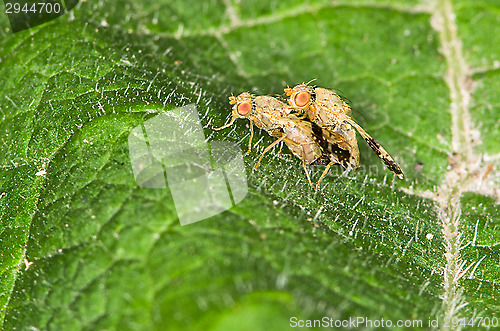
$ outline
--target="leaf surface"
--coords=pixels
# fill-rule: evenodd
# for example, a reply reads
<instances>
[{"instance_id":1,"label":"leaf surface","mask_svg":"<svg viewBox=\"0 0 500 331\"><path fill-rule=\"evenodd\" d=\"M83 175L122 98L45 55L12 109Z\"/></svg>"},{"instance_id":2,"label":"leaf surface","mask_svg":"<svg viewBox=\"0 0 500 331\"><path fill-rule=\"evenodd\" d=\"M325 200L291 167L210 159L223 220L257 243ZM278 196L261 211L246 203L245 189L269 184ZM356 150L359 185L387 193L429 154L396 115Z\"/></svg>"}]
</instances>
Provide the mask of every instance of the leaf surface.
<instances>
[{"instance_id":1,"label":"leaf surface","mask_svg":"<svg viewBox=\"0 0 500 331\"><path fill-rule=\"evenodd\" d=\"M438 204L421 192L435 192L444 181L452 148L452 117L449 110L452 99L446 79L448 66L441 52L442 42L431 24L432 11L411 1L374 1L248 2L214 1L194 3L161 1L83 2L69 14L29 31L10 34L5 16L1 16L0 67L0 129L2 149L0 156L0 295L4 329L163 329L224 330L289 329L291 318L348 320L359 316L372 320L421 320L427 328L429 319L442 318L443 271L447 262ZM285 86L316 79L319 86L337 89L351 100L358 122L394 156L406 174L403 182L389 172L360 138L361 169L343 176L334 168L318 193L309 188L299 161L287 151L267 153L258 171L251 170L263 150L274 139L257 130L252 153L245 157L249 187L248 196L234 208L204 221L181 227L169 189L144 189L135 184L128 152L127 138L132 129L156 115L195 102L208 140L229 140L246 148L250 131L241 119L230 129L213 131L231 116L227 96L245 91L261 94L280 94ZM457 1L453 3L467 64L475 71L470 114L481 141L473 147L498 166L499 143L498 78L498 48L487 31L500 17L500 7L493 1ZM468 305L461 310L462 317L489 316L500 313L495 293L498 289L499 208L496 199L472 191L461 196L462 218L460 229L467 272L457 283ZM498 186L498 173L493 169L486 181ZM313 169L314 179L322 173L322 167Z\"/></svg>"}]
</instances>

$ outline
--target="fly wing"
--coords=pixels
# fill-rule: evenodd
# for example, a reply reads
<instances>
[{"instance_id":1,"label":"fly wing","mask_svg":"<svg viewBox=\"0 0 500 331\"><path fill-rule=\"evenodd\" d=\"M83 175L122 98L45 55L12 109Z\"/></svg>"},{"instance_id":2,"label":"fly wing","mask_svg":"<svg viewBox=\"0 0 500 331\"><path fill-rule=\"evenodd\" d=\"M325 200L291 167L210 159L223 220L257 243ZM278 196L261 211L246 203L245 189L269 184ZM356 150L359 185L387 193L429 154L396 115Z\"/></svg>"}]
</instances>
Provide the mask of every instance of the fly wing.
<instances>
[{"instance_id":1,"label":"fly wing","mask_svg":"<svg viewBox=\"0 0 500 331\"><path fill-rule=\"evenodd\" d=\"M282 117L279 122L283 124L283 132L287 135L288 141L284 140L291 151L299 158L305 160L306 164L310 164L314 162L323 155L321 148L314 137L314 134L312 130L311 123L306 121L301 120L290 114L288 117Z\"/></svg>"},{"instance_id":2,"label":"fly wing","mask_svg":"<svg viewBox=\"0 0 500 331\"><path fill-rule=\"evenodd\" d=\"M356 129L364 139L370 147L391 171L392 171L401 179L405 178L403 172L399 166L385 149L351 118L348 116L346 116L346 121L351 125L356 128Z\"/></svg>"},{"instance_id":3,"label":"fly wing","mask_svg":"<svg viewBox=\"0 0 500 331\"><path fill-rule=\"evenodd\" d=\"M323 151L324 156L318 160L315 164L323 165L332 162L335 164L339 164L347 169L352 169L359 166L359 153L354 131L351 126L342 125L334 127L320 127L314 123L312 125L315 138Z\"/></svg>"}]
</instances>

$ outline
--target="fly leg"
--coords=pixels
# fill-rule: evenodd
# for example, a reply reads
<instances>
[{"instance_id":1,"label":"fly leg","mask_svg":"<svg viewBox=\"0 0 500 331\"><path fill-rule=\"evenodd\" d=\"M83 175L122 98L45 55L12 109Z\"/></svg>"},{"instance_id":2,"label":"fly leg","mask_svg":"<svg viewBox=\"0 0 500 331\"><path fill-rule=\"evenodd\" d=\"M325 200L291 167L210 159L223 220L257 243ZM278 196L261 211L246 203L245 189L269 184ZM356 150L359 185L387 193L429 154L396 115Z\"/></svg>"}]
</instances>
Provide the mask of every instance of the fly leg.
<instances>
[{"instance_id":1,"label":"fly leg","mask_svg":"<svg viewBox=\"0 0 500 331\"><path fill-rule=\"evenodd\" d=\"M265 149L261 155L254 168L256 170L259 166L262 159L265 153L267 152L279 143L286 139L287 137L288 136L284 133L281 132L273 134L273 136L278 137L278 136L280 137L276 140Z\"/></svg>"},{"instance_id":2,"label":"fly leg","mask_svg":"<svg viewBox=\"0 0 500 331\"><path fill-rule=\"evenodd\" d=\"M331 161L327 164L327 165L321 176L318 181L316 188L318 191L320 188L320 184L323 178L325 177L329 170L331 166L332 165L336 163L337 162Z\"/></svg>"}]
</instances>

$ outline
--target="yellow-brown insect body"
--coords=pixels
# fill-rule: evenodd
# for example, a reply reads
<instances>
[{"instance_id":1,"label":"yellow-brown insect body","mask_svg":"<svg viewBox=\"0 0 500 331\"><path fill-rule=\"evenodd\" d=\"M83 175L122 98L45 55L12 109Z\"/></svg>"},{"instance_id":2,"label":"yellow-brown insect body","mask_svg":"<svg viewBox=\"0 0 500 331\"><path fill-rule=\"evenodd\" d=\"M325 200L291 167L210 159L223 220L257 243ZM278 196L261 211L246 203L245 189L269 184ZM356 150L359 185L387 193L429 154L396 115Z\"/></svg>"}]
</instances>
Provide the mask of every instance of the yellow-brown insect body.
<instances>
[{"instance_id":1,"label":"yellow-brown insect body","mask_svg":"<svg viewBox=\"0 0 500 331\"><path fill-rule=\"evenodd\" d=\"M322 153L320 147L313 137L312 124L309 122L302 121L295 116L290 114L294 110L286 104L276 98L269 96L257 96L253 98L254 111L252 118L255 124L260 128L265 130L273 136L280 137L282 132L287 136L283 140L292 152L295 155L309 164L321 157Z\"/></svg>"},{"instance_id":2,"label":"yellow-brown insect body","mask_svg":"<svg viewBox=\"0 0 500 331\"><path fill-rule=\"evenodd\" d=\"M286 120L285 119L293 110L289 106L277 99L273 97L269 96L258 96L253 98L253 102L255 109L255 118L259 120L259 124L255 123L258 127L267 130L265 131L275 130L281 128Z\"/></svg>"},{"instance_id":3,"label":"yellow-brown insect body","mask_svg":"<svg viewBox=\"0 0 500 331\"><path fill-rule=\"evenodd\" d=\"M359 153L355 131L350 124L346 122L346 116L351 113L351 108L339 95L332 91L327 89L311 86L304 84L300 84L291 89L288 88L284 90L289 97L289 105L295 109L321 128L321 132L316 128L316 135L320 140L320 145L327 153L331 154L331 158L335 163L339 164L348 169L353 169L359 166Z\"/></svg>"},{"instance_id":4,"label":"yellow-brown insect body","mask_svg":"<svg viewBox=\"0 0 500 331\"><path fill-rule=\"evenodd\" d=\"M250 122L250 127L251 133L249 141L249 149L247 155L251 149L251 143L253 135L253 124L266 131L272 136L278 138L272 144L267 147L261 155L255 167L257 168L265 153L279 143L284 142L292 152L296 156L302 160L305 173L310 184L313 187L310 177L305 165L312 163L325 156L321 148L315 138L311 122L304 121L291 114L295 110L274 97L268 96L261 96L253 97L249 92L244 92L236 97L232 96L228 99L233 106L232 111L233 117L230 122L217 130L227 127L233 124L236 118L248 118Z\"/></svg>"},{"instance_id":5,"label":"yellow-brown insect body","mask_svg":"<svg viewBox=\"0 0 500 331\"><path fill-rule=\"evenodd\" d=\"M339 97L340 96L332 91L322 88L314 87L315 101L308 107L308 115L310 119L316 123L325 124L322 126L336 126L345 122L346 116L351 113L351 109L347 103Z\"/></svg>"},{"instance_id":6,"label":"yellow-brown insect body","mask_svg":"<svg viewBox=\"0 0 500 331\"><path fill-rule=\"evenodd\" d=\"M387 151L349 116L351 112L351 108L339 95L332 91L327 89L311 86L304 84L299 84L292 88L285 89L286 96L289 96L289 104L300 113L307 117L321 128L327 129L327 131L342 132L341 136L344 143L336 143L341 148L350 152L352 156L350 163L352 169L359 165L359 153L356 139L349 138L355 135L354 128L358 131L370 147L391 171L392 171L402 180L404 176L401 169ZM335 144L334 138L325 137L331 144Z\"/></svg>"},{"instance_id":7,"label":"yellow-brown insect body","mask_svg":"<svg viewBox=\"0 0 500 331\"><path fill-rule=\"evenodd\" d=\"M309 122L302 121L293 115L290 115L279 119L283 131L291 142L284 141L295 156L296 155L299 159L303 159L307 164L311 164L320 158L323 154L321 148L315 138L312 129L312 124Z\"/></svg>"},{"instance_id":8,"label":"yellow-brown insect body","mask_svg":"<svg viewBox=\"0 0 500 331\"><path fill-rule=\"evenodd\" d=\"M322 127L339 125L345 121L346 115L351 114L351 108L339 95L332 91L327 89L311 86L304 84L300 84L292 88L285 89L285 93L289 98L288 103L295 109L306 116L312 121Z\"/></svg>"},{"instance_id":9,"label":"yellow-brown insect body","mask_svg":"<svg viewBox=\"0 0 500 331\"><path fill-rule=\"evenodd\" d=\"M229 97L229 102L233 105L232 110L233 119L226 125L222 127L217 129L218 130L226 127L232 125L235 119L242 118L246 118L257 125L259 128L263 128L262 117L260 113L256 111L253 102L253 97L249 92L244 92L235 97L233 96ZM241 109L244 108L244 110Z\"/></svg>"}]
</instances>

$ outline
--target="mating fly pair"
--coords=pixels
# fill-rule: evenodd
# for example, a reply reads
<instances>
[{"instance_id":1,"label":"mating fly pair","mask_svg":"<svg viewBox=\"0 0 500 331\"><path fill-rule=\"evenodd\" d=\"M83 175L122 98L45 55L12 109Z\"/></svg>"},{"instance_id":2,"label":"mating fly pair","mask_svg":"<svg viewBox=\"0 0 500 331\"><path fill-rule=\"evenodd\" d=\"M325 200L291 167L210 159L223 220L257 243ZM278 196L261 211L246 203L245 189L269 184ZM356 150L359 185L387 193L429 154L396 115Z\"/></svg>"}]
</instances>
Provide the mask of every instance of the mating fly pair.
<instances>
[{"instance_id":1,"label":"mating fly pair","mask_svg":"<svg viewBox=\"0 0 500 331\"><path fill-rule=\"evenodd\" d=\"M233 106L232 113L233 117L230 122L216 130L222 129L232 125L237 118L247 118L250 122L250 134L248 154L251 150L251 143L254 133L253 124L264 130L277 139L264 150L255 167L257 169L265 153L279 143L284 142L296 157L302 160L302 165L310 185L314 189L306 165L327 165L316 185L318 189L321 181L332 165L339 164L347 169L353 169L359 166L359 154L354 127L387 166L392 171L400 178L404 178L402 171L385 149L369 135L349 116L351 108L335 93L329 90L304 84L300 84L292 88L288 88L284 90L288 98L288 104L270 96L253 96L247 92L242 93L236 97L229 97L230 102Z\"/></svg>"}]
</instances>

